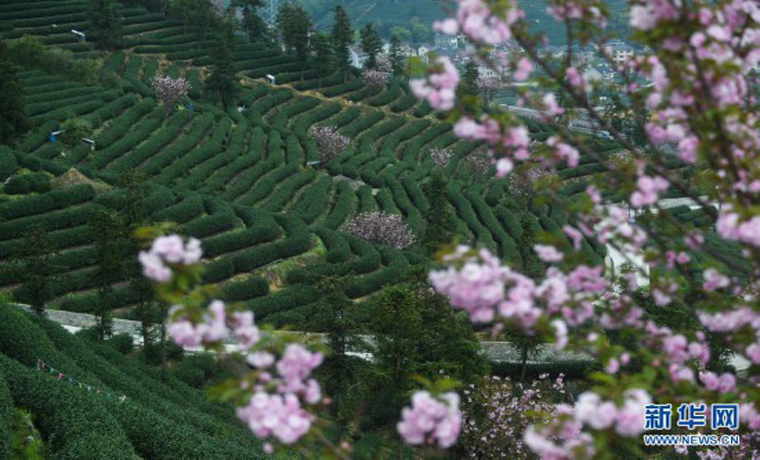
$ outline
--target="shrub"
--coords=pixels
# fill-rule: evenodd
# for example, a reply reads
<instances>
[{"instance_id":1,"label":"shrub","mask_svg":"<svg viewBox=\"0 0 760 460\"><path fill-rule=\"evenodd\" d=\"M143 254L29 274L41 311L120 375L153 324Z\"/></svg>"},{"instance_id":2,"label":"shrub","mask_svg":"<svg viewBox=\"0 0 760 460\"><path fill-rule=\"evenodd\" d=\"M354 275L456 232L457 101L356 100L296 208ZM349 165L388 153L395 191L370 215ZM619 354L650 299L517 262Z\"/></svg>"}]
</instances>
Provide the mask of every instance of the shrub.
<instances>
[{"instance_id":1,"label":"shrub","mask_svg":"<svg viewBox=\"0 0 760 460\"><path fill-rule=\"evenodd\" d=\"M42 193L50 191L51 187L50 176L45 173L29 173L31 174L18 175L11 178L3 188L4 192L8 194L15 194Z\"/></svg>"},{"instance_id":2,"label":"shrub","mask_svg":"<svg viewBox=\"0 0 760 460\"><path fill-rule=\"evenodd\" d=\"M244 281L228 283L222 287L220 295L223 300L230 301L241 301L248 300L259 297L266 296L269 292L269 286L266 280L257 276L252 276Z\"/></svg>"},{"instance_id":3,"label":"shrub","mask_svg":"<svg viewBox=\"0 0 760 460\"><path fill-rule=\"evenodd\" d=\"M132 335L126 333L122 333L113 336L106 340L106 344L112 347L117 351L125 355L130 354L133 350L134 347Z\"/></svg>"}]
</instances>

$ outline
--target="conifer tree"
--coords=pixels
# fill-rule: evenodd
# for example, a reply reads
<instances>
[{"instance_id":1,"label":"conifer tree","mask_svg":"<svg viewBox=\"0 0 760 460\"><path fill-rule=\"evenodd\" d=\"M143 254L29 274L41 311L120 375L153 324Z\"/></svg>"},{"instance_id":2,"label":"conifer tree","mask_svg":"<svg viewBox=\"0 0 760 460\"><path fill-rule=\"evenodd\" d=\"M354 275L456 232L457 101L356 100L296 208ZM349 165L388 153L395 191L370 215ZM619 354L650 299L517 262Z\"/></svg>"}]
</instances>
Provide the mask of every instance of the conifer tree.
<instances>
[{"instance_id":1,"label":"conifer tree","mask_svg":"<svg viewBox=\"0 0 760 460\"><path fill-rule=\"evenodd\" d=\"M314 57L312 66L316 72L319 78L319 90L321 90L322 84L322 79L332 74L334 70L333 54L333 50L328 36L321 32L317 31L312 38L312 48L314 52Z\"/></svg>"},{"instance_id":2,"label":"conifer tree","mask_svg":"<svg viewBox=\"0 0 760 460\"><path fill-rule=\"evenodd\" d=\"M123 223L119 215L110 210L100 209L95 214L89 224L95 237L96 257L96 268L92 278L97 289L98 301L94 308L94 312L97 318L96 328L99 341L103 341L112 334L112 311L116 306L116 297L112 284L122 280L125 273L125 265L128 255L126 250L128 244Z\"/></svg>"},{"instance_id":3,"label":"conifer tree","mask_svg":"<svg viewBox=\"0 0 760 460\"><path fill-rule=\"evenodd\" d=\"M21 286L14 292L14 296L17 301L29 304L34 312L40 315L45 315L45 305L54 298L53 284L57 271L51 259L54 254L53 247L47 232L39 225L31 228L25 236L21 246L26 253L17 258L20 262L20 272Z\"/></svg>"},{"instance_id":4,"label":"conifer tree","mask_svg":"<svg viewBox=\"0 0 760 460\"><path fill-rule=\"evenodd\" d=\"M243 17L242 24L245 31L248 37L249 41L255 41L265 38L266 25L262 18L258 14L256 10L264 4L263 0L234 0L231 5L241 9Z\"/></svg>"},{"instance_id":5,"label":"conifer tree","mask_svg":"<svg viewBox=\"0 0 760 460\"><path fill-rule=\"evenodd\" d=\"M476 95L478 92L478 86L479 72L477 63L473 60L471 60L466 63L463 75L462 82L462 88L465 93L469 95Z\"/></svg>"},{"instance_id":6,"label":"conifer tree","mask_svg":"<svg viewBox=\"0 0 760 460\"><path fill-rule=\"evenodd\" d=\"M389 58L391 62L392 70L394 75L398 77L402 76L405 72L406 65L405 64L405 58L401 51L401 45L398 36L394 34L391 37L390 43Z\"/></svg>"},{"instance_id":7,"label":"conifer tree","mask_svg":"<svg viewBox=\"0 0 760 460\"><path fill-rule=\"evenodd\" d=\"M287 49L295 50L298 60L301 72L301 79L303 79L303 72L309 56L309 36L312 26L308 13L304 8L298 5L288 3L282 7L278 13L277 20L277 24L284 43Z\"/></svg>"},{"instance_id":8,"label":"conifer tree","mask_svg":"<svg viewBox=\"0 0 760 460\"><path fill-rule=\"evenodd\" d=\"M225 20L220 23L220 28L217 33L217 38L214 51L212 54L213 60L212 71L205 83L206 89L217 93L222 107L225 111L229 104L233 103L239 90L235 70L233 59L232 48L234 44L234 34L231 20Z\"/></svg>"},{"instance_id":9,"label":"conifer tree","mask_svg":"<svg viewBox=\"0 0 760 460\"><path fill-rule=\"evenodd\" d=\"M350 69L350 48L354 41L354 35L348 15L342 6L338 5L334 10L335 17L331 33L331 37L334 53L334 61L338 71L342 72L345 82L348 78Z\"/></svg>"},{"instance_id":10,"label":"conifer tree","mask_svg":"<svg viewBox=\"0 0 760 460\"><path fill-rule=\"evenodd\" d=\"M15 65L7 59L5 42L0 41L0 92L3 96L0 100L0 144L10 144L21 134L29 128L29 121L23 112L24 106L23 96L20 80L17 74Z\"/></svg>"},{"instance_id":11,"label":"conifer tree","mask_svg":"<svg viewBox=\"0 0 760 460\"><path fill-rule=\"evenodd\" d=\"M430 180L423 185L422 189L429 204L429 210L424 214L425 224L421 244L430 255L437 251L444 245L452 243L455 235L456 225L454 220L454 216L451 206L446 197L446 181L441 172L436 170L432 172Z\"/></svg>"},{"instance_id":12,"label":"conifer tree","mask_svg":"<svg viewBox=\"0 0 760 460\"><path fill-rule=\"evenodd\" d=\"M382 41L378 33L371 23L367 23L360 31L360 41L362 50L367 56L366 67L372 69L376 68L377 64L377 56L382 49Z\"/></svg>"},{"instance_id":13,"label":"conifer tree","mask_svg":"<svg viewBox=\"0 0 760 460\"><path fill-rule=\"evenodd\" d=\"M90 0L89 4L88 15L90 23L89 36L96 42L99 47L110 49L116 48L120 46L122 39L122 27L120 14L117 9L117 3L113 0Z\"/></svg>"}]
</instances>

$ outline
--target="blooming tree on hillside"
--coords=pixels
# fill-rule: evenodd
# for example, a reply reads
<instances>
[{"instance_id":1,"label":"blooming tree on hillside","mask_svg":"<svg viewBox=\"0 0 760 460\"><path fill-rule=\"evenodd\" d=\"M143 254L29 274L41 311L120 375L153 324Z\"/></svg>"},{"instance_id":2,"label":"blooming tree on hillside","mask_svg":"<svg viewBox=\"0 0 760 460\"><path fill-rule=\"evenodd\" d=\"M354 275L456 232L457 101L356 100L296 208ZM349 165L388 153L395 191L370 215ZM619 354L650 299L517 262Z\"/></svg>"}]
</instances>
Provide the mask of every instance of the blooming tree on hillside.
<instances>
[{"instance_id":1,"label":"blooming tree on hillside","mask_svg":"<svg viewBox=\"0 0 760 460\"><path fill-rule=\"evenodd\" d=\"M449 163L453 155L452 149L446 148L442 148L434 147L429 149L429 153L430 157L437 169L444 169Z\"/></svg>"},{"instance_id":2,"label":"blooming tree on hillside","mask_svg":"<svg viewBox=\"0 0 760 460\"><path fill-rule=\"evenodd\" d=\"M316 143L322 163L326 163L341 154L347 148L350 143L350 139L344 135L340 134L335 126L316 126L309 129L309 134Z\"/></svg>"},{"instance_id":3,"label":"blooming tree on hillside","mask_svg":"<svg viewBox=\"0 0 760 460\"><path fill-rule=\"evenodd\" d=\"M489 78L479 78L476 83L477 87L477 92L484 100L487 104L493 101L498 92L501 88L501 84L499 80L495 78Z\"/></svg>"},{"instance_id":4,"label":"blooming tree on hillside","mask_svg":"<svg viewBox=\"0 0 760 460\"><path fill-rule=\"evenodd\" d=\"M173 78L169 76L155 76L151 81L154 90L157 98L164 103L167 108L175 108L184 98L188 93L191 88L190 84L184 77Z\"/></svg>"},{"instance_id":5,"label":"blooming tree on hillside","mask_svg":"<svg viewBox=\"0 0 760 460\"><path fill-rule=\"evenodd\" d=\"M371 88L379 89L383 87L388 84L390 73L378 70L368 69L370 70L365 70L362 74L362 79L365 85Z\"/></svg>"},{"instance_id":6,"label":"blooming tree on hillside","mask_svg":"<svg viewBox=\"0 0 760 460\"><path fill-rule=\"evenodd\" d=\"M402 249L415 243L415 238L414 234L400 215L383 212L375 211L359 214L347 223L346 227L346 231L361 238L370 242L389 245L398 249Z\"/></svg>"}]
</instances>

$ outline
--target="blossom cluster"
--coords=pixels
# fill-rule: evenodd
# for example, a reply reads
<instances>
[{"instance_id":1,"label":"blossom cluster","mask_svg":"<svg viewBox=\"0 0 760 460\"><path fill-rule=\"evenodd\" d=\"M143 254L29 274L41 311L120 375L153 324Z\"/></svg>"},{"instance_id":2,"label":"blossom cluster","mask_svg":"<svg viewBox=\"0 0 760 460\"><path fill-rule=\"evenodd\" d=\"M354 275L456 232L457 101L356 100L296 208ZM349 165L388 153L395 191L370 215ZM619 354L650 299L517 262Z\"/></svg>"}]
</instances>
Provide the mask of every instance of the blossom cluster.
<instances>
[{"instance_id":1,"label":"blossom cluster","mask_svg":"<svg viewBox=\"0 0 760 460\"><path fill-rule=\"evenodd\" d=\"M407 443L414 445L419 445L424 443L437 444L441 447L446 448L451 447L457 440L461 427L461 413L459 409L460 399L458 393L448 392L435 397L426 391L418 391L411 397L412 407L402 409L402 419L397 425L398 432Z\"/></svg>"},{"instance_id":2,"label":"blossom cluster","mask_svg":"<svg viewBox=\"0 0 760 460\"><path fill-rule=\"evenodd\" d=\"M368 87L375 88L380 88L388 84L390 73L383 71L370 69L366 69L362 74L362 80L364 84Z\"/></svg>"},{"instance_id":3,"label":"blossom cluster","mask_svg":"<svg viewBox=\"0 0 760 460\"><path fill-rule=\"evenodd\" d=\"M459 83L460 78L457 69L448 57L439 57L436 61L436 71L429 75L427 79L413 79L409 81L409 86L414 95L419 99L427 101L433 109L445 111L450 110L454 107L456 96L456 89Z\"/></svg>"},{"instance_id":4,"label":"blossom cluster","mask_svg":"<svg viewBox=\"0 0 760 460\"><path fill-rule=\"evenodd\" d=\"M179 345L190 347L204 346L215 347L226 341L232 341L250 370L238 384L248 394L238 403L237 416L248 425L254 434L262 438L273 438L284 444L294 444L309 432L315 417L308 409L322 400L321 385L310 375L323 361L323 353L310 351L297 342L282 343L265 338L254 322L254 314L250 311L233 311L220 300L213 299L205 307L197 302L197 296L191 293L184 302L173 306L170 310L167 327L168 335ZM197 264L202 254L199 240L191 239L186 245L178 235L157 237L153 242L150 251L139 253L146 277L163 284L175 277L186 276L179 270L181 266ZM179 282L177 286L181 288L187 283Z\"/></svg>"},{"instance_id":5,"label":"blossom cluster","mask_svg":"<svg viewBox=\"0 0 760 460\"><path fill-rule=\"evenodd\" d=\"M164 104L170 107L176 106L187 94L191 88L191 85L188 80L182 77L174 78L167 76L156 76L150 81L158 99L164 102Z\"/></svg>"},{"instance_id":6,"label":"blossom cluster","mask_svg":"<svg viewBox=\"0 0 760 460\"><path fill-rule=\"evenodd\" d=\"M534 423L547 422L555 418L557 400L561 401L568 397L562 373L552 381L545 373L529 384L525 385L495 376L487 377L477 384L470 384L463 392L464 404L462 430L459 443L466 457L475 459L486 458L519 459L535 458L524 442L523 437L526 429Z\"/></svg>"},{"instance_id":7,"label":"blossom cluster","mask_svg":"<svg viewBox=\"0 0 760 460\"><path fill-rule=\"evenodd\" d=\"M504 44L513 37L509 27L525 14L514 5L510 5L503 14L496 14L485 0L458 0L458 7L455 18L450 18L433 23L433 28L440 32L451 35L462 33L474 42L492 45Z\"/></svg>"},{"instance_id":8,"label":"blossom cluster","mask_svg":"<svg viewBox=\"0 0 760 460\"><path fill-rule=\"evenodd\" d=\"M606 289L608 284L602 274L602 267L579 266L567 275L553 267L548 268L544 280L540 283L502 264L499 258L483 248L474 255L469 247L460 245L452 259L460 259L461 267L451 266L446 269L431 272L430 277L433 286L440 292L448 296L453 306L468 311L472 322L487 323L499 319L512 321L526 328L534 327L540 318L555 315L561 324L555 323L555 329L562 330L563 325L579 326L594 315L592 300Z\"/></svg>"},{"instance_id":9,"label":"blossom cluster","mask_svg":"<svg viewBox=\"0 0 760 460\"><path fill-rule=\"evenodd\" d=\"M493 100L501 88L501 84L499 80L495 78L482 77L477 80L476 84L478 93L485 101L489 102Z\"/></svg>"},{"instance_id":10,"label":"blossom cluster","mask_svg":"<svg viewBox=\"0 0 760 460\"><path fill-rule=\"evenodd\" d=\"M436 168L440 169L444 169L449 163L453 155L452 149L446 148L442 148L434 147L429 149L429 154L431 159Z\"/></svg>"},{"instance_id":11,"label":"blossom cluster","mask_svg":"<svg viewBox=\"0 0 760 460\"><path fill-rule=\"evenodd\" d=\"M152 244L149 251L141 251L138 257L143 269L143 274L148 278L159 283L166 283L172 278L172 268L181 265L191 265L196 264L201 260L202 252L200 241L192 237L185 243L180 236L176 235L157 237Z\"/></svg>"},{"instance_id":12,"label":"blossom cluster","mask_svg":"<svg viewBox=\"0 0 760 460\"><path fill-rule=\"evenodd\" d=\"M401 215L377 211L358 214L346 224L346 231L369 242L388 245L398 249L402 249L412 245L415 241L415 236L411 229L404 221Z\"/></svg>"},{"instance_id":13,"label":"blossom cluster","mask_svg":"<svg viewBox=\"0 0 760 460\"><path fill-rule=\"evenodd\" d=\"M589 458L594 455L593 433L582 429L601 430L613 429L618 435L629 438L639 436L645 428L645 407L652 402L651 396L646 391L639 389L632 389L625 392L623 405L619 406L611 401L605 401L597 393L587 392L580 395L574 407L564 404L556 405L556 419L544 427L530 427L526 430L524 440L531 450L544 458Z\"/></svg>"},{"instance_id":14,"label":"blossom cluster","mask_svg":"<svg viewBox=\"0 0 760 460\"><path fill-rule=\"evenodd\" d=\"M337 127L333 126L314 126L309 131L309 135L316 142L318 151L322 162L325 163L338 156L349 146L350 142L349 138L339 133Z\"/></svg>"}]
</instances>

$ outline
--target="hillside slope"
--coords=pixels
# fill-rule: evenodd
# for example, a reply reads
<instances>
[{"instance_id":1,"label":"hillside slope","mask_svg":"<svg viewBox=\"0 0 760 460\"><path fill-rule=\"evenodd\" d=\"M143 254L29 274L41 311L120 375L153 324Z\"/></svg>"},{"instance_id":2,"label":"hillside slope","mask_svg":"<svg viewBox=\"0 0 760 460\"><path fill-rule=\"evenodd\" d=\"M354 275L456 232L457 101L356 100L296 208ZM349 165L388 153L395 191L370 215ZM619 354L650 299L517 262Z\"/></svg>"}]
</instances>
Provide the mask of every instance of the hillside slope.
<instances>
[{"instance_id":1,"label":"hillside slope","mask_svg":"<svg viewBox=\"0 0 760 460\"><path fill-rule=\"evenodd\" d=\"M107 346L89 342L72 335L55 323L5 305L0 305L0 379L0 405L25 409L31 413L54 458L78 460L127 459L242 459L265 458L259 443L235 417L230 408L206 402L202 393L170 377L166 382L161 382L158 370L121 354ZM37 370L38 359L85 385L81 388L55 375ZM0 415L0 424L7 428L8 420ZM9 392L1 391L5 385Z\"/></svg>"}]
</instances>

